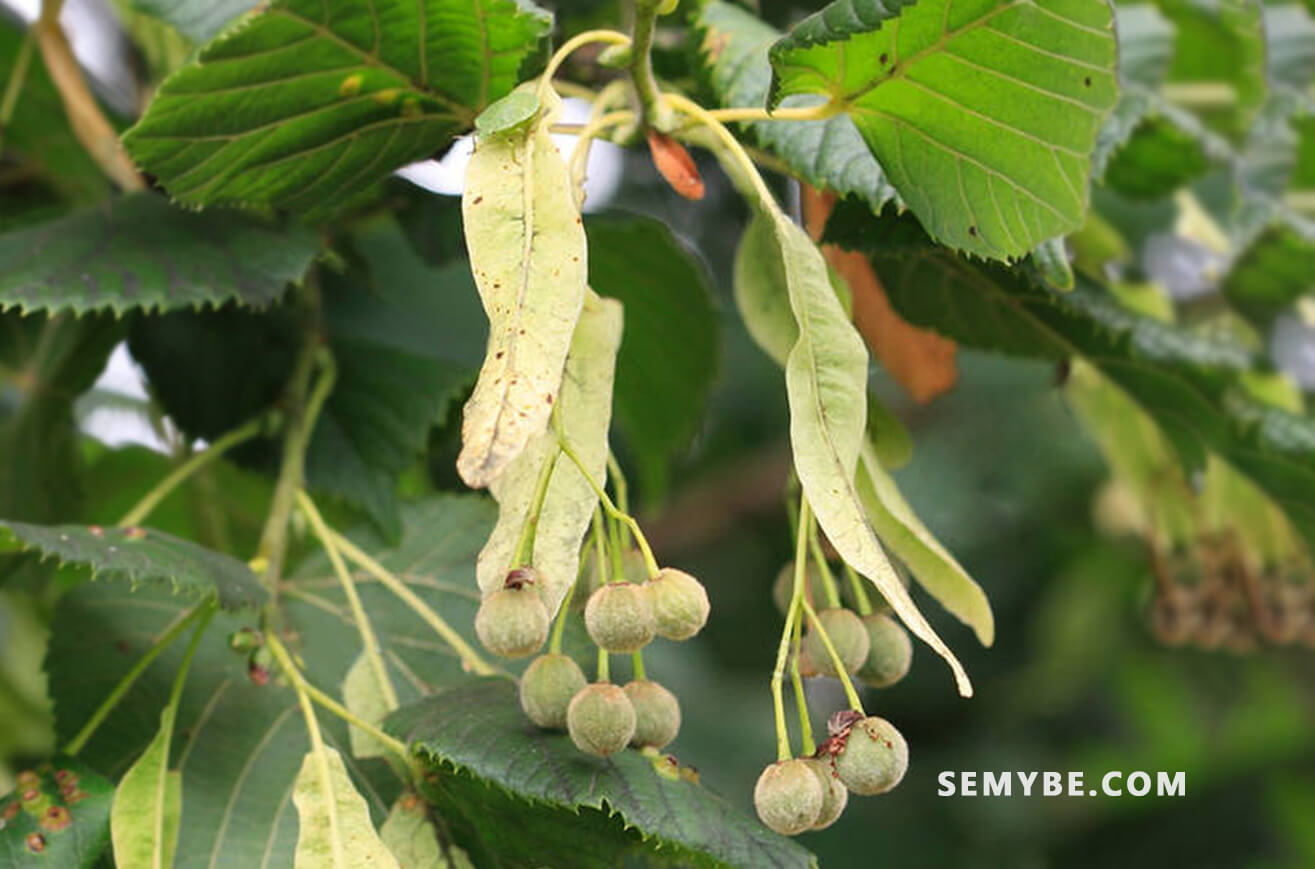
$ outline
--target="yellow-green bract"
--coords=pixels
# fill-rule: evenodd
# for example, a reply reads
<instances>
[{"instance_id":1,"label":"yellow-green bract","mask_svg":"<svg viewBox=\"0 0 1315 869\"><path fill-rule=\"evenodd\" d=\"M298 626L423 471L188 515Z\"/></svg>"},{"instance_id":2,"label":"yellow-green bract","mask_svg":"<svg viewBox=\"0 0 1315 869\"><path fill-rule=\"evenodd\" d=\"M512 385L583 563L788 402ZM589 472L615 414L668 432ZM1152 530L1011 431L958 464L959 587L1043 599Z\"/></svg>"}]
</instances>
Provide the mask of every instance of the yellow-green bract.
<instances>
[{"instance_id":1,"label":"yellow-green bract","mask_svg":"<svg viewBox=\"0 0 1315 869\"><path fill-rule=\"evenodd\" d=\"M787 219L773 203L764 203L742 244L753 245L753 258L770 257L776 261L751 267L743 251L738 262L736 297L751 332L779 362L791 335L780 313L786 300L793 316L794 340L784 358L795 467L805 493L823 531L844 560L875 584L905 624L944 658L953 670L960 693L969 697L972 687L960 663L919 612L886 556L867 518L854 483L866 420L867 351L831 286L825 259L803 230Z\"/></svg>"},{"instance_id":2,"label":"yellow-green bract","mask_svg":"<svg viewBox=\"0 0 1315 869\"><path fill-rule=\"evenodd\" d=\"M168 869L173 863L181 818L182 798L181 772L168 770L171 737L177 710L175 701L161 710L159 730L143 753L124 775L116 790L111 811L111 832L115 864L123 869Z\"/></svg>"},{"instance_id":3,"label":"yellow-green bract","mask_svg":"<svg viewBox=\"0 0 1315 869\"><path fill-rule=\"evenodd\" d=\"M585 295L587 277L586 238L567 167L547 129L560 111L561 99L549 90L541 113L531 124L479 138L466 171L462 206L464 227L472 271L490 326L486 356L475 389L465 408L462 449L456 465L461 476L471 487L485 487L497 479L547 424L560 388L564 362Z\"/></svg>"},{"instance_id":4,"label":"yellow-green bract","mask_svg":"<svg viewBox=\"0 0 1315 869\"><path fill-rule=\"evenodd\" d=\"M295 858L295 869L399 869L397 861L382 842L374 827L364 798L355 790L341 757L336 750L319 744L307 753L294 785L293 800L298 812L299 830Z\"/></svg>"},{"instance_id":5,"label":"yellow-green bract","mask_svg":"<svg viewBox=\"0 0 1315 869\"><path fill-rule=\"evenodd\" d=\"M385 694L366 654L362 652L353 663L344 677L342 685L342 696L345 704L350 711L369 724L378 724L390 710ZM387 756L387 748L373 736L353 725L349 725L349 737L352 757L359 758Z\"/></svg>"},{"instance_id":6,"label":"yellow-green bract","mask_svg":"<svg viewBox=\"0 0 1315 869\"><path fill-rule=\"evenodd\" d=\"M489 488L499 505L499 519L477 561L479 587L486 595L501 587L530 512L537 483L546 461L554 463L535 533L530 562L539 574L538 589L550 613L554 613L577 574L580 544L598 502L595 493L573 462L557 448L557 433L551 429L540 434ZM621 341L623 318L621 303L589 293L571 344L557 412L563 435L597 483L605 479L615 360Z\"/></svg>"}]
</instances>

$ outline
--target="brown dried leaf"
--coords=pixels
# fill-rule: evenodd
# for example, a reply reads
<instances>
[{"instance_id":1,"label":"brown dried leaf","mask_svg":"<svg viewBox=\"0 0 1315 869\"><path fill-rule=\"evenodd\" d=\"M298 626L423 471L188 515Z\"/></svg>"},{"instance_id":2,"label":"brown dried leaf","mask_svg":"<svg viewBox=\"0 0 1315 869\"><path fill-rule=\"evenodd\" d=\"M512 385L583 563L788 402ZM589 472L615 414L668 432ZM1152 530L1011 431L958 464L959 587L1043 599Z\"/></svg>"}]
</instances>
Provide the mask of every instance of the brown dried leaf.
<instances>
[{"instance_id":1,"label":"brown dried leaf","mask_svg":"<svg viewBox=\"0 0 1315 869\"><path fill-rule=\"evenodd\" d=\"M693 200L701 200L705 192L705 186L697 167L687 150L676 140L651 128L648 132L648 142L654 163L658 170L676 192L683 197Z\"/></svg>"}]
</instances>

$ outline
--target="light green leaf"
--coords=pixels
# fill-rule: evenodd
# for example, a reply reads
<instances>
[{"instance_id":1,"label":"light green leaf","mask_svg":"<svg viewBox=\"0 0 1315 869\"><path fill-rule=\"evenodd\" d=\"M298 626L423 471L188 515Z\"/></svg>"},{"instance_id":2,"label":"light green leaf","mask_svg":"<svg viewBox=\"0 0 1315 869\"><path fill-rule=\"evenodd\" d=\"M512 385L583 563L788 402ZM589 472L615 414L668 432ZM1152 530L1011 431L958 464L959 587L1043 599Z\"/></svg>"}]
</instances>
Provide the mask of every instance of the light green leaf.
<instances>
[{"instance_id":1,"label":"light green leaf","mask_svg":"<svg viewBox=\"0 0 1315 869\"><path fill-rule=\"evenodd\" d=\"M393 805L379 832L382 841L398 862L400 869L443 869L448 866L448 862L440 846L435 827L429 818L426 805L414 792L406 791Z\"/></svg>"},{"instance_id":2,"label":"light green leaf","mask_svg":"<svg viewBox=\"0 0 1315 869\"><path fill-rule=\"evenodd\" d=\"M388 714L389 706L367 655L363 651L352 664L342 682L342 693L344 705L357 717L369 724L377 724ZM349 736L352 756L357 758L380 757L390 756L387 748L374 737L353 725L349 725Z\"/></svg>"},{"instance_id":3,"label":"light green leaf","mask_svg":"<svg viewBox=\"0 0 1315 869\"><path fill-rule=\"evenodd\" d=\"M553 468L535 532L531 563L539 573L538 587L550 612L555 612L577 575L580 546L594 513L598 497L573 462L558 449L557 433L550 428L533 439L523 452L489 488L499 505L499 519L478 558L477 576L480 589L486 594L502 586L530 511L535 491L546 462L552 462ZM565 374L557 408L563 436L599 484L605 479L614 370L624 322L621 303L589 293L566 359Z\"/></svg>"},{"instance_id":4,"label":"light green leaf","mask_svg":"<svg viewBox=\"0 0 1315 869\"><path fill-rule=\"evenodd\" d=\"M710 275L699 256L661 221L631 214L587 218L590 287L600 295L621 300L627 313L624 338L617 361L614 415L618 426L638 463L644 491L651 497L660 496L668 481L670 457L689 442L702 420L708 394L717 371L719 320L714 308Z\"/></svg>"},{"instance_id":5,"label":"light green leaf","mask_svg":"<svg viewBox=\"0 0 1315 869\"><path fill-rule=\"evenodd\" d=\"M341 0L276 0L266 9L204 48L197 61L163 82L142 119L124 137L125 148L144 170L156 176L175 199L193 205L221 203L267 205L324 216L406 163L432 154L470 126L481 109L510 90L520 79L521 65L536 54L552 17L526 0L485 0L477 4L459 0L377 0L367 5Z\"/></svg>"},{"instance_id":6,"label":"light green leaf","mask_svg":"<svg viewBox=\"0 0 1315 869\"><path fill-rule=\"evenodd\" d=\"M371 867L398 867L398 863L380 839L371 821L368 805L352 783L341 756L335 749L321 745L306 754L294 786L293 801L297 808L300 826L295 861L296 869L367 869Z\"/></svg>"},{"instance_id":7,"label":"light green leaf","mask_svg":"<svg viewBox=\"0 0 1315 869\"><path fill-rule=\"evenodd\" d=\"M88 312L105 309L120 313L132 310L161 311L221 305L229 300L262 308L280 297L290 283L301 279L320 249L315 233L294 225L278 225L224 212L197 214L173 207L161 196L141 192L47 223L0 235L0 309Z\"/></svg>"},{"instance_id":8,"label":"light green leaf","mask_svg":"<svg viewBox=\"0 0 1315 869\"><path fill-rule=\"evenodd\" d=\"M790 308L787 289L787 280L772 218L762 211L755 211L739 242L734 263L733 282L734 297L741 317L749 333L761 349L783 369L788 355L798 341L798 328Z\"/></svg>"},{"instance_id":9,"label":"light green leaf","mask_svg":"<svg viewBox=\"0 0 1315 869\"><path fill-rule=\"evenodd\" d=\"M466 170L463 197L463 219L472 272L491 327L484 364L463 418L463 447L456 465L467 485L480 489L495 480L547 424L562 381L563 366L585 295L587 279L587 242L569 172L548 131L560 111L561 99L551 90L542 114L530 128L485 138L478 143Z\"/></svg>"},{"instance_id":10,"label":"light green leaf","mask_svg":"<svg viewBox=\"0 0 1315 869\"><path fill-rule=\"evenodd\" d=\"M1234 260L1221 286L1223 294L1238 311L1262 328L1267 328L1278 315L1291 308L1298 299L1315 290L1315 271L1311 267L1315 260L1315 222L1291 213L1278 212L1251 234Z\"/></svg>"},{"instance_id":11,"label":"light green leaf","mask_svg":"<svg viewBox=\"0 0 1315 869\"><path fill-rule=\"evenodd\" d=\"M799 335L785 362L787 393L791 414L790 429L795 468L804 491L823 531L842 558L875 585L906 625L944 658L953 671L960 693L969 697L973 689L960 663L922 616L893 568L867 519L853 482L867 419L866 394L868 355L862 339L848 319L831 284L824 258L804 231L778 211L756 219L766 221L775 245L763 252L777 261L767 276L782 283ZM782 286L755 291L758 298L782 294Z\"/></svg>"},{"instance_id":12,"label":"light green leaf","mask_svg":"<svg viewBox=\"0 0 1315 869\"><path fill-rule=\"evenodd\" d=\"M27 548L40 550L44 557L55 557L62 564L74 564L89 567L93 576L128 582L134 586L145 583L165 586L193 600L213 598L225 609L255 608L264 603L268 595L248 566L231 557L154 529L144 528L106 528L76 525L44 526L0 520L0 527ZM8 535L0 533L0 540Z\"/></svg>"},{"instance_id":13,"label":"light green leaf","mask_svg":"<svg viewBox=\"0 0 1315 869\"><path fill-rule=\"evenodd\" d=\"M0 798L0 861L5 869L88 869L97 864L110 841L110 816L114 785L84 763L74 758L59 755L33 769L16 769L18 789ZM28 836L39 833L45 839L43 852L35 854L28 846ZM23 792L33 789L40 792L39 802L22 803ZM58 827L59 816L46 814L56 807L65 810L67 825ZM58 822L53 830L51 820Z\"/></svg>"},{"instance_id":14,"label":"light green leaf","mask_svg":"<svg viewBox=\"0 0 1315 869\"><path fill-rule=\"evenodd\" d=\"M893 551L909 568L919 583L950 612L973 629L982 645L990 646L994 639L994 620L988 599L981 588L923 524L901 493L893 477L882 466L872 446L865 443L856 485L869 519L884 545Z\"/></svg>"},{"instance_id":15,"label":"light green leaf","mask_svg":"<svg viewBox=\"0 0 1315 869\"><path fill-rule=\"evenodd\" d=\"M870 392L868 396L868 415L866 428L867 442L884 468L894 470L904 466L912 459L913 449L912 437L903 423L879 398Z\"/></svg>"},{"instance_id":16,"label":"light green leaf","mask_svg":"<svg viewBox=\"0 0 1315 869\"><path fill-rule=\"evenodd\" d=\"M898 195L849 116L839 115L824 121L770 121L745 125L753 139L786 162L793 172L817 188L832 190L841 196L858 196L875 212ZM723 107L760 108L766 103L772 72L767 52L782 34L744 7L714 0L700 4L694 24L701 33L700 52L709 86Z\"/></svg>"},{"instance_id":17,"label":"light green leaf","mask_svg":"<svg viewBox=\"0 0 1315 869\"><path fill-rule=\"evenodd\" d=\"M536 867L548 866L593 869L642 866L699 869L816 869L816 858L799 843L772 832L687 774L682 775L662 756L651 758L635 750L620 751L603 761L582 755L564 733L551 733L527 726L516 699L515 686L505 679L481 679L398 709L385 723L386 730L410 744L418 760L429 762L436 775L426 777L422 795L434 804L454 838L479 866Z\"/></svg>"},{"instance_id":18,"label":"light green leaf","mask_svg":"<svg viewBox=\"0 0 1315 869\"><path fill-rule=\"evenodd\" d=\"M1104 118L1118 95L1113 69L1116 55L1111 6L1102 0L924 0L884 4L839 0L801 22L770 50L774 72L769 107L794 94L824 93L848 112L897 191L938 241L985 257L1019 257L1044 240L1080 227L1087 207L1090 156Z\"/></svg>"},{"instance_id":19,"label":"light green leaf","mask_svg":"<svg viewBox=\"0 0 1315 869\"><path fill-rule=\"evenodd\" d=\"M488 106L474 121L477 135L482 138L496 134L514 131L537 115L540 108L540 103L534 86L520 87Z\"/></svg>"},{"instance_id":20,"label":"light green leaf","mask_svg":"<svg viewBox=\"0 0 1315 869\"><path fill-rule=\"evenodd\" d=\"M136 763L125 773L116 790L111 815L111 829L116 865L122 869L165 869L172 866L177 843L182 807L182 773L168 770L169 752L176 707L167 707L160 715L160 730Z\"/></svg>"}]
</instances>

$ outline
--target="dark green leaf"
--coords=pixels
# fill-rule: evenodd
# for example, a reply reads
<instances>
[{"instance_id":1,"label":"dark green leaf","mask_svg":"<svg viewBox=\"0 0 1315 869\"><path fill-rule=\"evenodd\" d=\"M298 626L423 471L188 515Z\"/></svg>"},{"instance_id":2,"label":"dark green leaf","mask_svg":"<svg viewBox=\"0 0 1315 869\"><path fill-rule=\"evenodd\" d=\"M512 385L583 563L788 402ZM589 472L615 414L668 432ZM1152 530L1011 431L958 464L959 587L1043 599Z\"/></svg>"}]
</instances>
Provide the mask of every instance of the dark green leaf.
<instances>
[{"instance_id":1,"label":"dark green leaf","mask_svg":"<svg viewBox=\"0 0 1315 869\"><path fill-rule=\"evenodd\" d=\"M301 279L320 247L314 233L299 227L275 227L224 211L196 215L171 206L162 197L142 192L42 225L0 235L0 308L16 307L24 311L86 311L169 310L235 301L262 307L279 297L290 282Z\"/></svg>"},{"instance_id":2,"label":"dark green leaf","mask_svg":"<svg viewBox=\"0 0 1315 869\"><path fill-rule=\"evenodd\" d=\"M1022 256L1044 240L1077 229L1086 214L1092 148L1117 94L1112 9L1107 3L1063 0L924 0L886 4L836 0L803 21L770 50L774 73L768 106L794 94L825 94L849 113L894 186L933 236L942 243L983 256L999 258Z\"/></svg>"},{"instance_id":3,"label":"dark green leaf","mask_svg":"<svg viewBox=\"0 0 1315 869\"><path fill-rule=\"evenodd\" d=\"M385 728L412 745L416 754L431 761L439 771L432 794L459 840L481 865L508 867L564 865L588 869L636 864L645 865L764 867L813 866L815 859L800 846L734 811L723 799L675 773L663 758L652 759L629 749L603 761L581 754L564 734L539 731L524 719L510 681L484 679L399 709L385 723ZM580 848L581 836L588 836L589 848ZM506 818L518 819L513 832Z\"/></svg>"},{"instance_id":4,"label":"dark green leaf","mask_svg":"<svg viewBox=\"0 0 1315 869\"><path fill-rule=\"evenodd\" d=\"M478 4L457 0L378 0L365 6L345 0L277 0L264 11L205 47L197 61L164 81L142 120L124 136L125 147L142 168L156 176L176 199L189 204L227 203L274 206L323 215L407 163L434 153L467 128L481 109L510 90L520 79L521 66L536 56L552 17L526 0L487 0Z\"/></svg>"},{"instance_id":5,"label":"dark green leaf","mask_svg":"<svg viewBox=\"0 0 1315 869\"><path fill-rule=\"evenodd\" d=\"M790 169L815 187L831 190L842 196L855 196L864 200L875 212L898 196L849 116L841 115L822 122L761 122L747 125L753 139L786 162ZM700 50L710 88L721 106L757 108L765 105L771 80L768 51L782 34L747 10L730 3L713 0L700 6L695 23L701 33Z\"/></svg>"},{"instance_id":6,"label":"dark green leaf","mask_svg":"<svg viewBox=\"0 0 1315 869\"><path fill-rule=\"evenodd\" d=\"M1186 466L1202 467L1206 450L1213 451L1275 499L1308 539L1315 539L1315 422L1253 400L1238 379L1258 363L1248 350L1180 329L1124 309L1108 291L1079 275L1074 291L1058 293L1043 286L1025 269L1011 270L966 259L934 245L910 217L874 219L861 208L841 205L828 225L827 240L869 253L894 305L910 322L935 329L967 346L1052 360L1083 356L1145 409L1169 437Z\"/></svg>"},{"instance_id":7,"label":"dark green leaf","mask_svg":"<svg viewBox=\"0 0 1315 869\"><path fill-rule=\"evenodd\" d=\"M43 526L0 520L0 528L4 528L26 548L37 549L46 557L54 557L62 564L73 564L89 567L93 576L128 582L133 586L145 583L171 586L171 590L194 600L213 598L225 609L255 608L266 600L267 594L249 568L236 559L153 529L129 529L71 525Z\"/></svg>"},{"instance_id":8,"label":"dark green leaf","mask_svg":"<svg viewBox=\"0 0 1315 869\"><path fill-rule=\"evenodd\" d=\"M337 382L313 435L307 456L307 477L312 486L339 494L366 507L384 527L397 530L394 484L397 474L419 456L430 428L467 386L481 358L482 317L468 268L462 262L443 269L431 269L419 260L398 232L391 228L360 238L360 261L344 275L327 275L324 284L325 325L337 366Z\"/></svg>"},{"instance_id":9,"label":"dark green leaf","mask_svg":"<svg viewBox=\"0 0 1315 869\"><path fill-rule=\"evenodd\" d=\"M7 869L47 869L51 867L89 869L106 849L110 840L109 820L114 786L82 761L64 756L58 756L36 768L17 772L18 789L0 799L0 867Z\"/></svg>"},{"instance_id":10,"label":"dark green leaf","mask_svg":"<svg viewBox=\"0 0 1315 869\"><path fill-rule=\"evenodd\" d=\"M1236 98L1201 114L1207 125L1231 137L1239 137L1265 100L1267 89L1265 62L1266 52L1261 3L1248 0L1159 0L1158 5L1178 31L1167 81L1184 84L1223 83L1233 88Z\"/></svg>"},{"instance_id":11,"label":"dark green leaf","mask_svg":"<svg viewBox=\"0 0 1315 869\"><path fill-rule=\"evenodd\" d=\"M601 295L618 299L625 305L625 330L617 363L614 413L624 435L635 452L646 491L659 492L665 487L670 459L696 433L717 365L718 317L713 308L708 269L692 250L659 221L639 216L587 218L590 286Z\"/></svg>"},{"instance_id":12,"label":"dark green leaf","mask_svg":"<svg viewBox=\"0 0 1315 869\"><path fill-rule=\"evenodd\" d=\"M1263 327L1267 327L1275 317L1289 308L1300 298L1315 289L1315 223L1290 214L1276 218L1250 240L1237 257L1222 284L1222 291L1231 304L1242 314Z\"/></svg>"}]
</instances>

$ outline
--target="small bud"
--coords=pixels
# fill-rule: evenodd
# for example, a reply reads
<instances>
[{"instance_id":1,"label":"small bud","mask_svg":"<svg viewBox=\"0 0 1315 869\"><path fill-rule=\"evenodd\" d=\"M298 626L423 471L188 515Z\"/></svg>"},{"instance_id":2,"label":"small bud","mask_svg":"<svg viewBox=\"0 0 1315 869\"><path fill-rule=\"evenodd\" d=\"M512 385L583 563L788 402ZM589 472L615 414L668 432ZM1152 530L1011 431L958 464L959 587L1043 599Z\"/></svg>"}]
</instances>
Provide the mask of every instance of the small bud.
<instances>
[{"instance_id":1,"label":"small bud","mask_svg":"<svg viewBox=\"0 0 1315 869\"><path fill-rule=\"evenodd\" d=\"M242 654L246 654L263 645L263 638L260 632L250 627L244 627L232 632L228 638L228 645L232 651Z\"/></svg>"},{"instance_id":2,"label":"small bud","mask_svg":"<svg viewBox=\"0 0 1315 869\"><path fill-rule=\"evenodd\" d=\"M689 639L698 633L706 623L710 613L710 603L705 588L696 578L685 572L672 568L663 568L647 587L657 622L657 635L676 641Z\"/></svg>"},{"instance_id":3,"label":"small bud","mask_svg":"<svg viewBox=\"0 0 1315 869\"><path fill-rule=\"evenodd\" d=\"M254 649L248 657L247 672L249 680L257 686L267 685L271 679L273 662L272 653L262 645Z\"/></svg>"},{"instance_id":4,"label":"small bud","mask_svg":"<svg viewBox=\"0 0 1315 869\"><path fill-rule=\"evenodd\" d=\"M564 729L567 722L567 711L572 698L587 685L587 679L578 664L568 656L554 653L537 657L527 668L521 678L519 692L520 704L527 717L539 727L547 729Z\"/></svg>"},{"instance_id":5,"label":"small bud","mask_svg":"<svg viewBox=\"0 0 1315 869\"><path fill-rule=\"evenodd\" d=\"M913 651L912 642L906 630L887 614L872 613L862 619L869 638L869 650L867 658L857 673L858 679L868 686L879 688L887 687L901 680L909 671Z\"/></svg>"},{"instance_id":6,"label":"small bud","mask_svg":"<svg viewBox=\"0 0 1315 869\"><path fill-rule=\"evenodd\" d=\"M818 613L818 621L824 629L847 672L854 673L861 667L868 657L870 643L866 628L861 620L854 612L841 608L824 609ZM822 675L838 677L833 661L818 630L810 629L801 642L808 658L818 669Z\"/></svg>"},{"instance_id":7,"label":"small bud","mask_svg":"<svg viewBox=\"0 0 1315 869\"><path fill-rule=\"evenodd\" d=\"M633 53L629 44L618 44L608 46L598 54L597 62L604 67L615 69L623 69L629 67L632 61Z\"/></svg>"},{"instance_id":8,"label":"small bud","mask_svg":"<svg viewBox=\"0 0 1315 869\"><path fill-rule=\"evenodd\" d=\"M592 594L586 606L584 617L587 630L591 638L598 647L610 653L629 653L641 649L653 639L656 629L654 608L643 587L626 582L607 584Z\"/></svg>"},{"instance_id":9,"label":"small bud","mask_svg":"<svg viewBox=\"0 0 1315 869\"><path fill-rule=\"evenodd\" d=\"M836 775L829 758L813 757L804 761L818 779L823 788L823 804L817 820L810 829L821 830L831 826L842 814L848 802L848 790Z\"/></svg>"},{"instance_id":10,"label":"small bud","mask_svg":"<svg viewBox=\"0 0 1315 869\"><path fill-rule=\"evenodd\" d=\"M794 573L794 562L790 561L783 566L778 573L773 585L772 596L778 611L783 615L787 612L793 595ZM815 563L811 559L806 562L804 596L811 605L816 606L821 599L822 580Z\"/></svg>"},{"instance_id":11,"label":"small bud","mask_svg":"<svg viewBox=\"0 0 1315 869\"><path fill-rule=\"evenodd\" d=\"M549 632L550 615L532 582L514 582L510 574L506 586L483 599L475 619L475 630L481 642L489 652L503 657L516 658L532 655L543 645Z\"/></svg>"},{"instance_id":12,"label":"small bud","mask_svg":"<svg viewBox=\"0 0 1315 869\"><path fill-rule=\"evenodd\" d=\"M796 835L811 828L820 818L824 801L823 787L817 776L802 759L792 759L774 763L766 767L754 787L754 803L758 816L766 826L783 835Z\"/></svg>"},{"instance_id":13,"label":"small bud","mask_svg":"<svg viewBox=\"0 0 1315 869\"><path fill-rule=\"evenodd\" d=\"M658 683L647 680L634 680L625 685L623 690L633 705L636 715L636 727L632 742L635 746L644 747L663 748L676 738L681 724L681 713L678 701L674 694Z\"/></svg>"},{"instance_id":14,"label":"small bud","mask_svg":"<svg viewBox=\"0 0 1315 869\"><path fill-rule=\"evenodd\" d=\"M567 726L571 740L580 751L594 756L605 757L623 749L629 744L635 732L636 716L634 708L623 689L608 683L593 683L582 688L568 705Z\"/></svg>"},{"instance_id":15,"label":"small bud","mask_svg":"<svg viewBox=\"0 0 1315 869\"><path fill-rule=\"evenodd\" d=\"M880 794L893 789L904 776L908 765L908 747L903 737L891 723L880 717L870 716L852 725L844 739L844 744L835 758L835 770L841 782L852 792L862 795Z\"/></svg>"}]
</instances>

